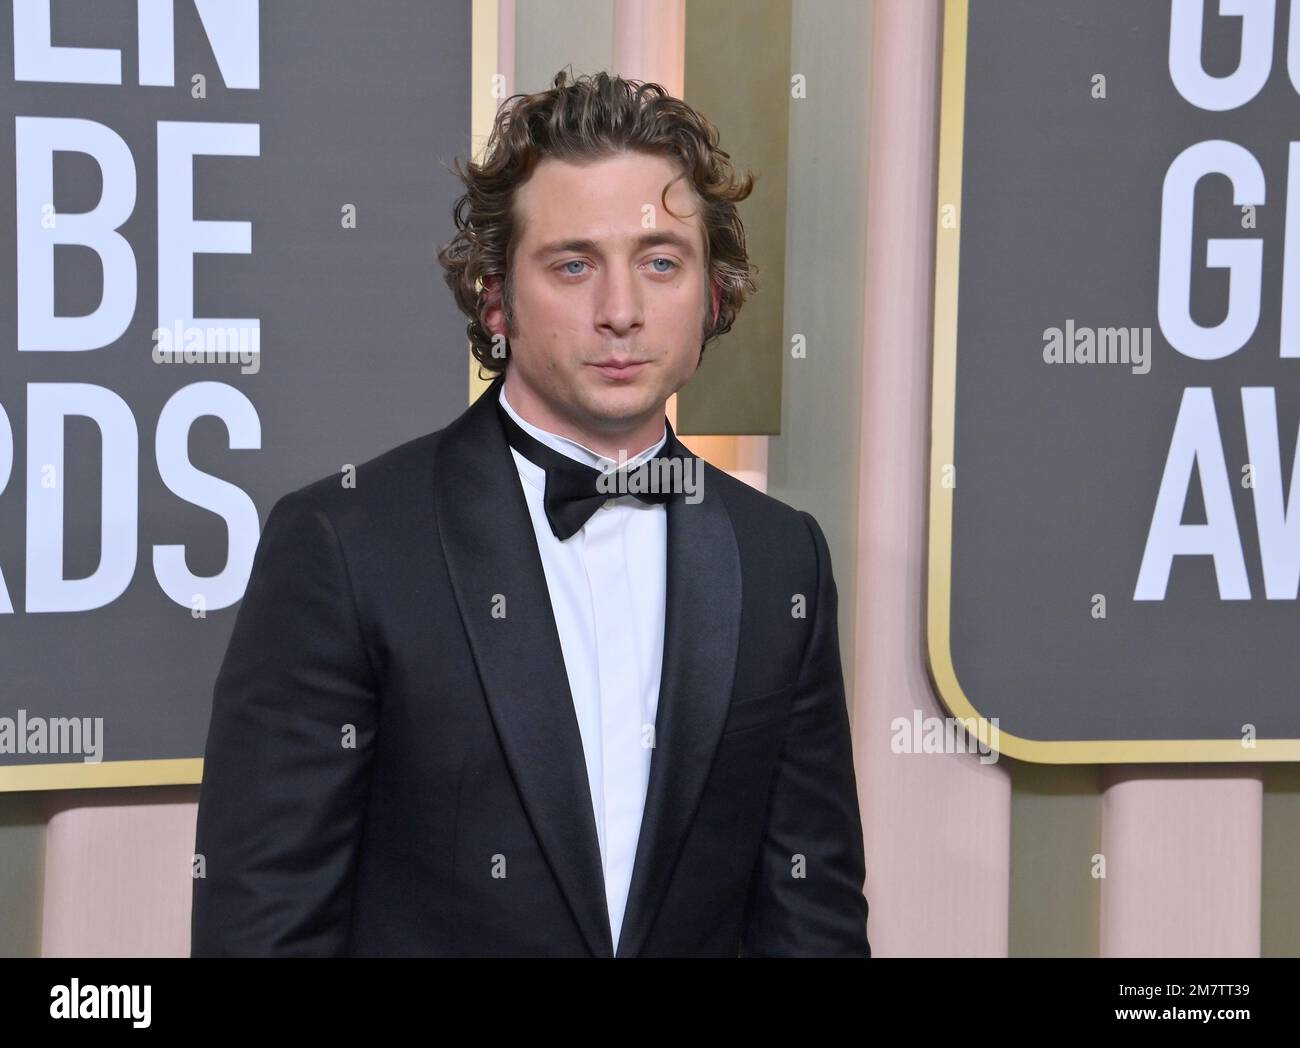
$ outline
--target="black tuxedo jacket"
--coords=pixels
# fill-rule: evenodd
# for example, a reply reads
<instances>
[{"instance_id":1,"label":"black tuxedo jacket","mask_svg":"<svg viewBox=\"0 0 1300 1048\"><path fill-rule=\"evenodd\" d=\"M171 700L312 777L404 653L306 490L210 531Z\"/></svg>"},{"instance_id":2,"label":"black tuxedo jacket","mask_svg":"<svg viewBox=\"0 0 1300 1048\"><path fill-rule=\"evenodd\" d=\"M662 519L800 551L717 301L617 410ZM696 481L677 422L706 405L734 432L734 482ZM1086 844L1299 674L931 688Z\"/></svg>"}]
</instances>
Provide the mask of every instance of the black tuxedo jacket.
<instances>
[{"instance_id":1,"label":"black tuxedo jacket","mask_svg":"<svg viewBox=\"0 0 1300 1048\"><path fill-rule=\"evenodd\" d=\"M334 475L283 497L269 513L215 689L198 813L192 927L192 955L613 956L602 870L581 738L533 525L496 409L501 377L453 423L357 467L353 488ZM825 539L816 521L705 463L702 500L669 502L664 658L648 792L617 956L868 955L863 845L837 634L837 592Z\"/></svg>"}]
</instances>

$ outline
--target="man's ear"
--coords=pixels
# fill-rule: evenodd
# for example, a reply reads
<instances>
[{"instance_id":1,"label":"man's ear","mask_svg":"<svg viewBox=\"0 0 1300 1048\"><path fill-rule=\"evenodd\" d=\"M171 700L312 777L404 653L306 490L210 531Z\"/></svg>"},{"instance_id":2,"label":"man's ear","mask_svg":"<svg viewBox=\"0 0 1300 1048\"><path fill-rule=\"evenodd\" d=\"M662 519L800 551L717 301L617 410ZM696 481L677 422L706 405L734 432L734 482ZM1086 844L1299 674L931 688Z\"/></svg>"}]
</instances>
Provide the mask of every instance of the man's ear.
<instances>
[{"instance_id":1,"label":"man's ear","mask_svg":"<svg viewBox=\"0 0 1300 1048\"><path fill-rule=\"evenodd\" d=\"M484 308L482 312L483 322L489 334L496 336L508 336L501 293L501 274L493 274L481 278Z\"/></svg>"}]
</instances>

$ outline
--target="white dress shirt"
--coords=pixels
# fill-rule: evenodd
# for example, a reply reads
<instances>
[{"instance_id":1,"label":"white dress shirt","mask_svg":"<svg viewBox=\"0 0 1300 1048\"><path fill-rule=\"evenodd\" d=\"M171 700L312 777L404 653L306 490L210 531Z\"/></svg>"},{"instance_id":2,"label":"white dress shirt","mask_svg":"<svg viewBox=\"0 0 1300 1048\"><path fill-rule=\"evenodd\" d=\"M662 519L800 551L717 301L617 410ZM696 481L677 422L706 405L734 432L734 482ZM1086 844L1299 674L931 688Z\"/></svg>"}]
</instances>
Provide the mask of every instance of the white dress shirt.
<instances>
[{"instance_id":1,"label":"white dress shirt","mask_svg":"<svg viewBox=\"0 0 1300 1048\"><path fill-rule=\"evenodd\" d=\"M647 504L628 494L608 499L579 531L563 542L554 535L544 511L545 471L512 448L536 535L581 735L600 849L613 947L617 951L646 796L661 675L666 597L667 513L664 504ZM529 435L567 457L601 470L617 462L569 439L542 429L521 418L507 402L504 387L499 395L503 408ZM658 442L627 460L628 468L655 454L666 441L667 429Z\"/></svg>"}]
</instances>

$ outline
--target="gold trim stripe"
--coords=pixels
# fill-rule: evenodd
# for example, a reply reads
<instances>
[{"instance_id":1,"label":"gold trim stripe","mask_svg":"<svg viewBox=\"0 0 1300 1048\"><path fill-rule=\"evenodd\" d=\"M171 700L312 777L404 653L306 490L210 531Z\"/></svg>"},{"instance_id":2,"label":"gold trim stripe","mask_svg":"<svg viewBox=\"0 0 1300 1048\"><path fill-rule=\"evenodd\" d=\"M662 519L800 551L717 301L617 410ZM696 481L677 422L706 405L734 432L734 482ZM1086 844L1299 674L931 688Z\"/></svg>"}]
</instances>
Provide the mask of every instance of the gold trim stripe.
<instances>
[{"instance_id":1,"label":"gold trim stripe","mask_svg":"<svg viewBox=\"0 0 1300 1048\"><path fill-rule=\"evenodd\" d=\"M78 762L36 765L0 766L0 793L10 792L113 787L177 785L193 785L201 782L203 758L179 758L91 763Z\"/></svg>"}]
</instances>

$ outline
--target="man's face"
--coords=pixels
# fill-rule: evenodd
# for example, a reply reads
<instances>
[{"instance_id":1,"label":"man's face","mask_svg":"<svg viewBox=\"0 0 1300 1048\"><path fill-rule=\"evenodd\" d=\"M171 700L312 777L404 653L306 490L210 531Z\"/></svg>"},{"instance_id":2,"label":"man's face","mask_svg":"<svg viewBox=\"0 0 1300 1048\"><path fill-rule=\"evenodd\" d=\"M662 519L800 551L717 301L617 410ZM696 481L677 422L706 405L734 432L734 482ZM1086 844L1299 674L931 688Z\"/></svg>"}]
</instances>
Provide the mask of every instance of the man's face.
<instances>
[{"instance_id":1,"label":"man's face","mask_svg":"<svg viewBox=\"0 0 1300 1048\"><path fill-rule=\"evenodd\" d=\"M586 443L627 446L629 455L659 438L666 399L684 385L696 370L707 322L715 315L716 296L707 279L704 235L688 179L678 179L667 194L667 211L660 200L665 186L678 175L678 166L667 158L640 153L629 153L578 165L546 157L516 193L517 240L512 263L513 322L508 329L498 300L485 316L489 330L509 337L511 352L505 388L512 406L533 423Z\"/></svg>"}]
</instances>

